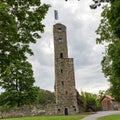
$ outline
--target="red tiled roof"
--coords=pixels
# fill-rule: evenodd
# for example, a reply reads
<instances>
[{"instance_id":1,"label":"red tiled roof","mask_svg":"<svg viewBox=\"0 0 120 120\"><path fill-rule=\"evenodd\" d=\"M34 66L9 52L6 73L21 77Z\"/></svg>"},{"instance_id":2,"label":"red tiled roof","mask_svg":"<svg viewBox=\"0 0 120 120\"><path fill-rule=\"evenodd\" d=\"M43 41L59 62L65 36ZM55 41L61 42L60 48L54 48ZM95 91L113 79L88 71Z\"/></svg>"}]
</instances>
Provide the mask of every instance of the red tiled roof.
<instances>
[{"instance_id":1,"label":"red tiled roof","mask_svg":"<svg viewBox=\"0 0 120 120\"><path fill-rule=\"evenodd\" d=\"M109 95L105 95L101 98L100 102L101 101L105 98L107 98L113 101L116 100L114 98Z\"/></svg>"}]
</instances>

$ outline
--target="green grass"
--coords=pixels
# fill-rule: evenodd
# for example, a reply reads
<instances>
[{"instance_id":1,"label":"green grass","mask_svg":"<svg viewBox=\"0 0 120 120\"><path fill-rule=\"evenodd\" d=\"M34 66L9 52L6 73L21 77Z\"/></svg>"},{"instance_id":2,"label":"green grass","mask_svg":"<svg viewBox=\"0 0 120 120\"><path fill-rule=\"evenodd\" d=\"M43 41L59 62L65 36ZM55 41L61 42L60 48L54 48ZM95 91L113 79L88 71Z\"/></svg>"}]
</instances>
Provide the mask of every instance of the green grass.
<instances>
[{"instance_id":1,"label":"green grass","mask_svg":"<svg viewBox=\"0 0 120 120\"><path fill-rule=\"evenodd\" d=\"M120 114L114 114L116 115L111 115L98 118L97 120L120 120Z\"/></svg>"},{"instance_id":2,"label":"green grass","mask_svg":"<svg viewBox=\"0 0 120 120\"><path fill-rule=\"evenodd\" d=\"M6 118L8 119L5 118L1 120L80 120L88 115L71 115L69 116L46 116L32 117L28 117L14 118Z\"/></svg>"}]
</instances>

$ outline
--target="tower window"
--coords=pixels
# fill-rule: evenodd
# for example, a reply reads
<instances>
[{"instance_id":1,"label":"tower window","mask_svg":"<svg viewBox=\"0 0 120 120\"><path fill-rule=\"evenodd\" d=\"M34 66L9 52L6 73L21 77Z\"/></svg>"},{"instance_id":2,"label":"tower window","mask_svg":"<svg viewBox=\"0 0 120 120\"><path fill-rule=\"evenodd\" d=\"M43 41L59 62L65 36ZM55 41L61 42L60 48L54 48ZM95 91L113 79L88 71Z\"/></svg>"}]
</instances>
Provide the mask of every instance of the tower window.
<instances>
[{"instance_id":1,"label":"tower window","mask_svg":"<svg viewBox=\"0 0 120 120\"><path fill-rule=\"evenodd\" d=\"M62 85L64 85L64 82L62 80Z\"/></svg>"},{"instance_id":2,"label":"tower window","mask_svg":"<svg viewBox=\"0 0 120 120\"><path fill-rule=\"evenodd\" d=\"M62 43L62 38L58 38L58 43Z\"/></svg>"},{"instance_id":3,"label":"tower window","mask_svg":"<svg viewBox=\"0 0 120 120\"><path fill-rule=\"evenodd\" d=\"M76 107L74 106L73 105L74 111L76 111Z\"/></svg>"},{"instance_id":4,"label":"tower window","mask_svg":"<svg viewBox=\"0 0 120 120\"><path fill-rule=\"evenodd\" d=\"M61 69L61 73L63 73L63 69Z\"/></svg>"},{"instance_id":5,"label":"tower window","mask_svg":"<svg viewBox=\"0 0 120 120\"><path fill-rule=\"evenodd\" d=\"M75 108L75 106L72 107Z\"/></svg>"},{"instance_id":6,"label":"tower window","mask_svg":"<svg viewBox=\"0 0 120 120\"><path fill-rule=\"evenodd\" d=\"M58 30L58 32L62 32L62 28L59 27Z\"/></svg>"},{"instance_id":7,"label":"tower window","mask_svg":"<svg viewBox=\"0 0 120 120\"><path fill-rule=\"evenodd\" d=\"M60 53L60 58L63 58L63 53Z\"/></svg>"},{"instance_id":8,"label":"tower window","mask_svg":"<svg viewBox=\"0 0 120 120\"><path fill-rule=\"evenodd\" d=\"M67 90L66 92L66 96L68 94Z\"/></svg>"}]
</instances>

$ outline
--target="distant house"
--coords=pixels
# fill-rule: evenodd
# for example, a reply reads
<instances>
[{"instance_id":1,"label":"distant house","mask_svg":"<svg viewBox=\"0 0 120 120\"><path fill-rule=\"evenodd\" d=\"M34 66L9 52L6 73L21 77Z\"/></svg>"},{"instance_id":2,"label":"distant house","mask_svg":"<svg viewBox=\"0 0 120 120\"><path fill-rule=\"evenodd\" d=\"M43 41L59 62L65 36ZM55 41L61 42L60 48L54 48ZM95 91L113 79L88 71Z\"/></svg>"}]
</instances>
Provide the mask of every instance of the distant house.
<instances>
[{"instance_id":1,"label":"distant house","mask_svg":"<svg viewBox=\"0 0 120 120\"><path fill-rule=\"evenodd\" d=\"M116 103L114 98L109 95L104 95L100 101L101 103L102 110L105 111L114 110L118 110L118 106L117 103Z\"/></svg>"}]
</instances>

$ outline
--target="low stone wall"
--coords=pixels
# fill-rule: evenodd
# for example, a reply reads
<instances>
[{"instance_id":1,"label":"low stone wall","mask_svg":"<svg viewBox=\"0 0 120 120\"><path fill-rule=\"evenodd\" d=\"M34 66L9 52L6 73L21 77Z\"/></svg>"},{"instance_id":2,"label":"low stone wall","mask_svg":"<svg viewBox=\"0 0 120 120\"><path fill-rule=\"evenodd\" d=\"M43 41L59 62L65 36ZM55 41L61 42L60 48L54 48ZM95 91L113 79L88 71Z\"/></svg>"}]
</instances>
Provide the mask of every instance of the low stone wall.
<instances>
[{"instance_id":1,"label":"low stone wall","mask_svg":"<svg viewBox=\"0 0 120 120\"><path fill-rule=\"evenodd\" d=\"M56 105L54 104L50 104L48 105L27 105L20 108L16 108L8 110L0 111L0 118L17 117L32 116L49 115L54 115L55 113L55 109Z\"/></svg>"}]
</instances>

